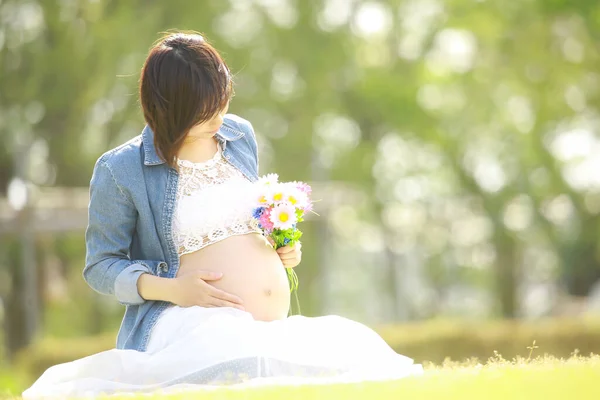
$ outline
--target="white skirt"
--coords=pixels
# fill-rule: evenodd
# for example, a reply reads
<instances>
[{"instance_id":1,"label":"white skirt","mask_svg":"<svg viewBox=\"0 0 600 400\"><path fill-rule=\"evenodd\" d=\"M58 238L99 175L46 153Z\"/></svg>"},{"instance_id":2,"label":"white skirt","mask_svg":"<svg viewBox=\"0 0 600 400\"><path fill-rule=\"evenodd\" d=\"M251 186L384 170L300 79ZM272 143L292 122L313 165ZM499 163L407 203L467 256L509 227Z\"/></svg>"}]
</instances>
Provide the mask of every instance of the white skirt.
<instances>
[{"instance_id":1,"label":"white skirt","mask_svg":"<svg viewBox=\"0 0 600 400\"><path fill-rule=\"evenodd\" d=\"M163 312L152 332L146 352L112 349L71 362L50 367L23 395L23 399L81 397L128 392L142 392L210 389L222 385L325 383L397 379L422 373L422 367L413 363L412 359L398 354L374 331L363 324L338 316L309 317L297 316L271 322L255 321L250 313L231 308L213 308L172 306Z\"/></svg>"}]
</instances>

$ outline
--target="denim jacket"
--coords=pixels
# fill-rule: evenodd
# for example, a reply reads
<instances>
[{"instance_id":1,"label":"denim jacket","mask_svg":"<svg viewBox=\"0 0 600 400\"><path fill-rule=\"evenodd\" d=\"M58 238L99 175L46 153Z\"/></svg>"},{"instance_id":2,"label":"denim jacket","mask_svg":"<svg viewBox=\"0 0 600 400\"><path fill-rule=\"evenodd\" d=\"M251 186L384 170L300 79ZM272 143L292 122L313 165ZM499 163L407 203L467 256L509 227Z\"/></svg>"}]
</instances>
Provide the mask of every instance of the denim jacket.
<instances>
[{"instance_id":1,"label":"denim jacket","mask_svg":"<svg viewBox=\"0 0 600 400\"><path fill-rule=\"evenodd\" d=\"M174 278L179 268L179 258L173 238L172 225L178 181L178 172L160 159L153 143L153 132L147 125L140 135L102 155L95 164L90 184L89 220L85 234L86 246L86 263L83 273L85 281L97 292L108 295L114 295L126 308L117 339L117 348L145 351L152 329L161 313L170 303L166 302L145 300L138 293L137 282L140 275L146 273L165 278ZM252 126L248 121L233 114L227 114L216 136L221 145L224 158L237 168L253 182L258 179L258 160L256 139Z\"/></svg>"}]
</instances>

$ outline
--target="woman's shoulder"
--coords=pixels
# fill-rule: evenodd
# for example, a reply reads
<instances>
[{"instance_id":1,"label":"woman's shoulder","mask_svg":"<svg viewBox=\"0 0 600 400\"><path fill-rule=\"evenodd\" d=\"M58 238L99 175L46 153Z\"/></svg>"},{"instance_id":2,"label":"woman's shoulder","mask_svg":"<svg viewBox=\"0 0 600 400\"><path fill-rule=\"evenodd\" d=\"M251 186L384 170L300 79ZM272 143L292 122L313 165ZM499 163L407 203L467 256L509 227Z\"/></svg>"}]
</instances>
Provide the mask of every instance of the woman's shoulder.
<instances>
[{"instance_id":1,"label":"woman's shoulder","mask_svg":"<svg viewBox=\"0 0 600 400\"><path fill-rule=\"evenodd\" d=\"M231 129L236 130L242 134L239 136L244 136L248 134L252 139L255 136L253 127L250 121L238 115L234 114L225 114L223 124L227 127Z\"/></svg>"},{"instance_id":2,"label":"woman's shoulder","mask_svg":"<svg viewBox=\"0 0 600 400\"><path fill-rule=\"evenodd\" d=\"M240 155L249 159L251 166L250 168L254 170L254 174L257 175L258 171L259 158L258 153L258 145L252 124L247 120L235 114L226 114L223 123L235 137L231 138L232 142L232 146L237 147L241 149Z\"/></svg>"},{"instance_id":3,"label":"woman's shoulder","mask_svg":"<svg viewBox=\"0 0 600 400\"><path fill-rule=\"evenodd\" d=\"M143 145L142 136L141 134L132 138L126 142L106 151L98 158L97 162L105 165L109 167L116 167L122 169L118 167L130 167L137 164L141 164L143 162L141 149Z\"/></svg>"},{"instance_id":4,"label":"woman's shoulder","mask_svg":"<svg viewBox=\"0 0 600 400\"><path fill-rule=\"evenodd\" d=\"M235 129L242 130L248 129L248 128L252 126L250 122L246 119L236 114L229 113L224 116L224 120L223 122L225 125Z\"/></svg>"}]
</instances>

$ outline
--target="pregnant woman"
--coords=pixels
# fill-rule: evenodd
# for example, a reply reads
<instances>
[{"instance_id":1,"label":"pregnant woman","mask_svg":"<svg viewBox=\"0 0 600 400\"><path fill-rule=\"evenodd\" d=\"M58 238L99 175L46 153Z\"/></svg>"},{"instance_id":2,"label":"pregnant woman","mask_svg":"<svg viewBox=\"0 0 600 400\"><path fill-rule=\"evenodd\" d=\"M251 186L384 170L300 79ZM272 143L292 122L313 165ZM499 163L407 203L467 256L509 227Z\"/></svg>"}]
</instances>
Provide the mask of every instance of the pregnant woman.
<instances>
[{"instance_id":1,"label":"pregnant woman","mask_svg":"<svg viewBox=\"0 0 600 400\"><path fill-rule=\"evenodd\" d=\"M126 309L117 340L117 348L48 369L23 395L24 399L77 396L101 393L152 391L202 385L235 384L254 378L267 382L320 381L346 381L399 378L422 371L412 360L394 352L375 332L362 324L337 316L316 317L289 316L290 290L285 269L300 264L301 245L283 247L275 251L251 217L255 199L253 190L258 176L257 141L250 122L227 112L233 88L229 69L216 50L197 33L174 33L163 38L150 51L140 77L140 99L147 125L141 135L102 155L95 165L90 185L89 224L86 233L86 264L83 274L90 287L101 293L114 296Z\"/></svg>"}]
</instances>

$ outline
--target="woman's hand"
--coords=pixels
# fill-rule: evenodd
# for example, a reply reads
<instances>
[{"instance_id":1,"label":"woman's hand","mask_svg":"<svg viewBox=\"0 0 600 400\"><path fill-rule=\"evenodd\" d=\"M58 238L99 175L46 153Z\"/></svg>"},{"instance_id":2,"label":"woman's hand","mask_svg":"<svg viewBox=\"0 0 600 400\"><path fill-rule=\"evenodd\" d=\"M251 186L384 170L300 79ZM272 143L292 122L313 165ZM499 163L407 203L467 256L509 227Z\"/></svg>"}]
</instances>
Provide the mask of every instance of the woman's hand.
<instances>
[{"instance_id":1,"label":"woman's hand","mask_svg":"<svg viewBox=\"0 0 600 400\"><path fill-rule=\"evenodd\" d=\"M297 242L295 245L291 246L290 245L282 247L276 250L285 268L291 268L295 267L300 264L302 256L301 247L301 242Z\"/></svg>"},{"instance_id":2,"label":"woman's hand","mask_svg":"<svg viewBox=\"0 0 600 400\"><path fill-rule=\"evenodd\" d=\"M216 288L206 281L215 281L221 279L224 274L217 272L200 270L186 273L184 276L179 275L173 279L173 290L170 301L175 304L182 307L198 306L207 307L233 307L244 311L243 302L241 298Z\"/></svg>"}]
</instances>

